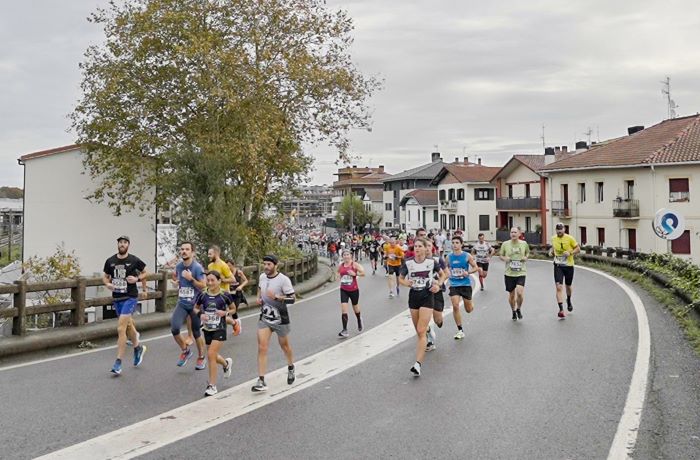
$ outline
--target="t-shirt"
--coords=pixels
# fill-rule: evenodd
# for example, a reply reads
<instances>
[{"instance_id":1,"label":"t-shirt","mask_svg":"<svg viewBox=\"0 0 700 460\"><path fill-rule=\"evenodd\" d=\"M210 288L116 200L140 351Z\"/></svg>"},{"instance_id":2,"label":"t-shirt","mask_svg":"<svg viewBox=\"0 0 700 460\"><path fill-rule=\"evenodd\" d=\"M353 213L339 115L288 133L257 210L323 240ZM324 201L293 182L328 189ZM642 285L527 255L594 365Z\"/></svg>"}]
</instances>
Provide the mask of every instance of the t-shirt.
<instances>
[{"instance_id":1,"label":"t-shirt","mask_svg":"<svg viewBox=\"0 0 700 460\"><path fill-rule=\"evenodd\" d=\"M373 241L369 243L369 250L372 255L374 255L378 254L380 245L379 244L377 241Z\"/></svg>"},{"instance_id":2,"label":"t-shirt","mask_svg":"<svg viewBox=\"0 0 700 460\"><path fill-rule=\"evenodd\" d=\"M129 254L124 258L119 258L117 253L106 260L103 271L111 277L111 282L114 287L112 294L113 298L138 298L138 288L136 283L129 284L126 280L127 276L137 276L144 271L146 264L136 256Z\"/></svg>"},{"instance_id":3,"label":"t-shirt","mask_svg":"<svg viewBox=\"0 0 700 460\"><path fill-rule=\"evenodd\" d=\"M477 241L473 246L475 253L475 260L481 263L485 263L489 262L489 259L492 248L491 244L485 241L481 243Z\"/></svg>"},{"instance_id":4,"label":"t-shirt","mask_svg":"<svg viewBox=\"0 0 700 460\"><path fill-rule=\"evenodd\" d=\"M434 279L434 274L439 270L434 258L426 258L425 260L419 263L414 259L408 259L402 267L400 272L403 277L408 280L413 281L413 284L410 290L417 291L429 290Z\"/></svg>"},{"instance_id":5,"label":"t-shirt","mask_svg":"<svg viewBox=\"0 0 700 460\"><path fill-rule=\"evenodd\" d=\"M557 235L552 236L552 246L554 253L554 264L563 265L574 266L574 261L573 250L579 245L572 236L568 234L564 234L561 238ZM569 252L568 258L561 255L565 252Z\"/></svg>"},{"instance_id":6,"label":"t-shirt","mask_svg":"<svg viewBox=\"0 0 700 460\"><path fill-rule=\"evenodd\" d=\"M283 301L268 297L267 291L271 289L275 296L288 296L294 294L294 288L290 280L286 275L279 273L275 276L271 278L263 273L260 276L258 285L261 293L262 301L260 320L274 325L281 324L288 324L290 323L287 305Z\"/></svg>"},{"instance_id":7,"label":"t-shirt","mask_svg":"<svg viewBox=\"0 0 700 460\"><path fill-rule=\"evenodd\" d=\"M454 254L454 253L447 255L450 273L450 285L455 287L464 286L471 286L471 278L469 274L469 259L470 255L464 251L459 254Z\"/></svg>"},{"instance_id":8,"label":"t-shirt","mask_svg":"<svg viewBox=\"0 0 700 460\"><path fill-rule=\"evenodd\" d=\"M519 240L514 244L511 239L501 245L499 253L501 255L512 259L506 263L505 275L513 277L526 276L526 261L521 260L529 255L529 245L524 241Z\"/></svg>"},{"instance_id":9,"label":"t-shirt","mask_svg":"<svg viewBox=\"0 0 700 460\"><path fill-rule=\"evenodd\" d=\"M392 266L402 266L402 260L404 257L404 251L400 246L396 245L392 246L387 244L384 249L384 254L387 259L387 265Z\"/></svg>"},{"instance_id":10,"label":"t-shirt","mask_svg":"<svg viewBox=\"0 0 700 460\"><path fill-rule=\"evenodd\" d=\"M206 314L206 319L202 323L202 328L209 331L222 330L226 328L225 317L219 317L216 312L219 311L227 311L229 306L234 302L230 294L222 290L217 294L212 296L208 291L200 292L197 296L194 303L201 307L201 313Z\"/></svg>"},{"instance_id":11,"label":"t-shirt","mask_svg":"<svg viewBox=\"0 0 700 460\"><path fill-rule=\"evenodd\" d=\"M209 271L215 270L221 274L222 278L231 278L233 274L229 267L227 263L220 259L218 259L214 262L209 263L208 268ZM230 287L229 283L221 282L221 289L225 291L229 291Z\"/></svg>"},{"instance_id":12,"label":"t-shirt","mask_svg":"<svg viewBox=\"0 0 700 460\"><path fill-rule=\"evenodd\" d=\"M178 293L178 302L186 305L193 306L194 304L194 300L201 291L193 282L184 278L183 273L185 271L190 271L194 280L201 281L205 278L204 268L196 261L192 261L189 266L185 266L184 262L180 261L175 268L179 286Z\"/></svg>"}]
</instances>

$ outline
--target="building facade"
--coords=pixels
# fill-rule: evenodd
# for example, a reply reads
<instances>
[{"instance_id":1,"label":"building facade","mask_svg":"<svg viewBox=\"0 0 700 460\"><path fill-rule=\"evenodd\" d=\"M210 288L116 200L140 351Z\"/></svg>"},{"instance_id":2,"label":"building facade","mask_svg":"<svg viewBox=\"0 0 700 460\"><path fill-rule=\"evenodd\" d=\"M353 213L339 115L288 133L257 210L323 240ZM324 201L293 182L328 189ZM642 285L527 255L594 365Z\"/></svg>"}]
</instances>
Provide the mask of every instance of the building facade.
<instances>
[{"instance_id":1,"label":"building facade","mask_svg":"<svg viewBox=\"0 0 700 460\"><path fill-rule=\"evenodd\" d=\"M341 168L335 174L339 179L333 183L332 210L332 216L335 217L340 203L344 197L352 194L358 196L361 200L367 191L374 190L383 191L383 180L391 176L383 170L385 166L381 165L377 168L368 167L360 168L356 166Z\"/></svg>"},{"instance_id":2,"label":"building facade","mask_svg":"<svg viewBox=\"0 0 700 460\"><path fill-rule=\"evenodd\" d=\"M416 234L417 230L421 228L428 230L439 229L438 190L434 188L432 189L420 189L414 190L406 194L400 203L401 210L405 217L405 231L412 234Z\"/></svg>"}]
</instances>

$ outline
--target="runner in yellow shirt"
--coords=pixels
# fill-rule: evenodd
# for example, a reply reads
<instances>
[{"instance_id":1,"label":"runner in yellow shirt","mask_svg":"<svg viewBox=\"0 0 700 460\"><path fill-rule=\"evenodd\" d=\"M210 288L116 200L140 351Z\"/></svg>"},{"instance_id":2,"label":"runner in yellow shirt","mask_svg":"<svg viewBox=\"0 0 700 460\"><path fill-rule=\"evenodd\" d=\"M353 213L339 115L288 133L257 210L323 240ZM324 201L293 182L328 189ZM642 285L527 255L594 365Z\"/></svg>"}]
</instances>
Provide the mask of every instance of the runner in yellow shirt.
<instances>
[{"instance_id":1,"label":"runner in yellow shirt","mask_svg":"<svg viewBox=\"0 0 700 460\"><path fill-rule=\"evenodd\" d=\"M220 286L222 291L228 293L230 289L230 283L237 283L234 275L227 263L221 259L221 250L219 246L213 245L208 249L208 257L210 262L207 267L209 272L215 271L221 275ZM232 325L234 335L239 335L241 331L241 322L237 319L227 316L226 319L226 323ZM235 308L239 308L237 304Z\"/></svg>"},{"instance_id":2,"label":"runner in yellow shirt","mask_svg":"<svg viewBox=\"0 0 700 460\"><path fill-rule=\"evenodd\" d=\"M574 272L574 256L580 252L580 246L573 237L565 232L565 226L561 223L557 223L555 227L556 233L552 238L552 247L550 250L549 255L553 257L554 265L554 277L556 289L556 297L559 309L558 317L563 319L566 315L563 308L564 286L565 286L567 302L567 308L570 313L573 309L573 305L571 301Z\"/></svg>"}]
</instances>

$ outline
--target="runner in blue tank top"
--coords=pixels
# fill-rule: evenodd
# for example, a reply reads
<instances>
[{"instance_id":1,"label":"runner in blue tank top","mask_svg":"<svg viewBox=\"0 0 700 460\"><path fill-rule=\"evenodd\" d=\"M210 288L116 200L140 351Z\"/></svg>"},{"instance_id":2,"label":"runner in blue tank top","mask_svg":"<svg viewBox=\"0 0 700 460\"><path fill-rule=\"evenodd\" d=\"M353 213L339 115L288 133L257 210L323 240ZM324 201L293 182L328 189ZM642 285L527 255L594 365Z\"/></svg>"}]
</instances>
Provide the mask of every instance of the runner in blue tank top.
<instances>
[{"instance_id":1,"label":"runner in blue tank top","mask_svg":"<svg viewBox=\"0 0 700 460\"><path fill-rule=\"evenodd\" d=\"M450 285L449 294L453 309L453 316L458 330L454 337L456 341L463 339L465 335L463 331L461 313L459 306L460 299L463 300L465 311L470 314L473 310L471 279L469 275L478 271L479 269L473 257L462 250L463 240L461 236L454 236L451 241L452 243L452 253L447 256L447 266L450 277L449 276Z\"/></svg>"}]
</instances>

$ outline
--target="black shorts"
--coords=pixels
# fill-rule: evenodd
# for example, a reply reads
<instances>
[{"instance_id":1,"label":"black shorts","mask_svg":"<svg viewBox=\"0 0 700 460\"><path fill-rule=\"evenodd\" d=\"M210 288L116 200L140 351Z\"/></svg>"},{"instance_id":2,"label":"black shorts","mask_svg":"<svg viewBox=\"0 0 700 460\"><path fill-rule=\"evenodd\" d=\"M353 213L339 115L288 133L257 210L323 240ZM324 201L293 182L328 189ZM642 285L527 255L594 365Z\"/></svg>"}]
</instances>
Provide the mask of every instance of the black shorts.
<instances>
[{"instance_id":1,"label":"black shorts","mask_svg":"<svg viewBox=\"0 0 700 460\"><path fill-rule=\"evenodd\" d=\"M444 310L445 302L444 295L444 291L441 290L433 294L433 309L436 311L441 312Z\"/></svg>"},{"instance_id":2,"label":"black shorts","mask_svg":"<svg viewBox=\"0 0 700 460\"><path fill-rule=\"evenodd\" d=\"M489 266L489 262L476 262L477 266L483 270L484 272L488 272Z\"/></svg>"},{"instance_id":3,"label":"black shorts","mask_svg":"<svg viewBox=\"0 0 700 460\"><path fill-rule=\"evenodd\" d=\"M472 299L472 286L451 286L449 290L449 297L457 296L470 300Z\"/></svg>"},{"instance_id":4,"label":"black shorts","mask_svg":"<svg viewBox=\"0 0 700 460\"><path fill-rule=\"evenodd\" d=\"M376 252L370 252L370 259L373 260L378 260L379 256L380 255Z\"/></svg>"},{"instance_id":5,"label":"black shorts","mask_svg":"<svg viewBox=\"0 0 700 460\"><path fill-rule=\"evenodd\" d=\"M245 296L242 291L235 291L235 290L230 292L230 294L233 300L235 305L238 307L242 304L248 304L247 300Z\"/></svg>"},{"instance_id":6,"label":"black shorts","mask_svg":"<svg viewBox=\"0 0 700 460\"><path fill-rule=\"evenodd\" d=\"M505 287L507 292L512 292L517 285L525 286L525 282L526 276L524 275L515 277L511 276L504 276L505 280Z\"/></svg>"},{"instance_id":7,"label":"black shorts","mask_svg":"<svg viewBox=\"0 0 700 460\"><path fill-rule=\"evenodd\" d=\"M220 341L226 341L227 337L226 336L226 329L220 329L212 331L204 330L203 331L206 345L210 345L213 340Z\"/></svg>"},{"instance_id":8,"label":"black shorts","mask_svg":"<svg viewBox=\"0 0 700 460\"><path fill-rule=\"evenodd\" d=\"M574 266L554 264L554 278L556 284L564 284L567 286L571 286L573 281L574 275Z\"/></svg>"},{"instance_id":9,"label":"black shorts","mask_svg":"<svg viewBox=\"0 0 700 460\"><path fill-rule=\"evenodd\" d=\"M340 295L341 303L347 303L351 301L353 306L358 305L359 301L359 290L349 291L344 290L340 288Z\"/></svg>"},{"instance_id":10,"label":"black shorts","mask_svg":"<svg viewBox=\"0 0 700 460\"><path fill-rule=\"evenodd\" d=\"M387 265L387 270L389 275L396 274L394 275L400 276L400 272L401 266L395 266Z\"/></svg>"},{"instance_id":11,"label":"black shorts","mask_svg":"<svg viewBox=\"0 0 700 460\"><path fill-rule=\"evenodd\" d=\"M409 290L409 300L408 298L409 309L419 309L422 307L430 308L434 308L434 294L427 289L415 290Z\"/></svg>"}]
</instances>

